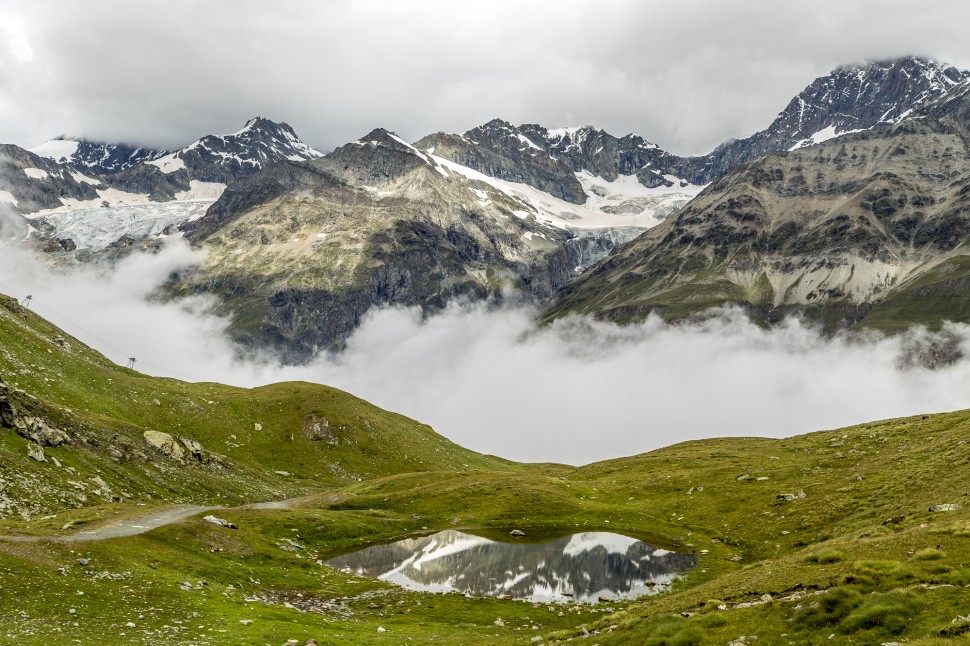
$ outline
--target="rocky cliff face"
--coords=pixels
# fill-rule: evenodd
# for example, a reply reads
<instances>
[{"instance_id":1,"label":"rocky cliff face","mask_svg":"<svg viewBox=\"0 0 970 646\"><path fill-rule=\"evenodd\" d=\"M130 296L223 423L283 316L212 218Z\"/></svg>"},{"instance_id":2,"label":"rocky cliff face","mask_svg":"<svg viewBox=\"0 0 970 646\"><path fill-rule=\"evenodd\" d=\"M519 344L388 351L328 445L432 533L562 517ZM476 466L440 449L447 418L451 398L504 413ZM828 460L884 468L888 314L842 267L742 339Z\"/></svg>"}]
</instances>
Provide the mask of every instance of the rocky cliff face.
<instances>
[{"instance_id":1,"label":"rocky cliff face","mask_svg":"<svg viewBox=\"0 0 970 646\"><path fill-rule=\"evenodd\" d=\"M969 73L949 65L917 57L895 59L839 68L817 79L796 96L766 129L744 139L727 142L706 156L681 160L672 167L694 183L706 184L737 165L763 156L771 152L784 151L816 144L844 133L897 123L921 107L940 98L967 77Z\"/></svg>"},{"instance_id":2,"label":"rocky cliff face","mask_svg":"<svg viewBox=\"0 0 970 646\"><path fill-rule=\"evenodd\" d=\"M247 122L241 130L228 135L208 135L178 151L149 162L166 174L184 170L189 178L200 181L225 183L259 170L271 162L286 160L291 161L301 161L320 157L322 154L303 143L288 124L274 122L261 117L255 117Z\"/></svg>"},{"instance_id":3,"label":"rocky cliff face","mask_svg":"<svg viewBox=\"0 0 970 646\"><path fill-rule=\"evenodd\" d=\"M283 162L230 186L205 217L185 227L188 239L209 252L205 268L176 287L176 291L215 293L221 297L226 312L233 312L235 337L249 347L274 347L287 361L302 362L321 349L339 346L371 308L381 305L415 305L432 312L457 297L486 298L513 287L546 299L572 275L577 260L564 247L573 234L537 221L534 214L523 211L523 204L491 185L455 172L387 131L377 129L360 140L339 148L324 158L302 163Z\"/></svg>"},{"instance_id":4,"label":"rocky cliff face","mask_svg":"<svg viewBox=\"0 0 970 646\"><path fill-rule=\"evenodd\" d=\"M970 319L970 304L965 286L970 283L970 256L966 255L970 227L969 96L960 85L949 98L926 108L919 118L780 154L774 154L727 172L674 217L621 248L565 288L549 316L581 311L616 320L630 320L655 311L671 318L690 316L712 306L737 302L767 321L797 309L831 324L864 324L885 327Z\"/></svg>"},{"instance_id":5,"label":"rocky cliff face","mask_svg":"<svg viewBox=\"0 0 970 646\"><path fill-rule=\"evenodd\" d=\"M460 135L437 133L415 142L416 147L493 177L512 182L523 183L572 203L583 204L586 200L586 195L571 168L534 142L519 129L500 119L496 119Z\"/></svg>"},{"instance_id":6,"label":"rocky cliff face","mask_svg":"<svg viewBox=\"0 0 970 646\"><path fill-rule=\"evenodd\" d=\"M98 196L97 188L99 181L89 181L77 172L16 146L3 144L0 148L0 202L19 213L29 213L39 210L63 206L63 200L95 200Z\"/></svg>"},{"instance_id":7,"label":"rocky cliff face","mask_svg":"<svg viewBox=\"0 0 970 646\"><path fill-rule=\"evenodd\" d=\"M602 130L589 126L549 130L537 124L528 124L521 127L522 131L546 147L550 155L562 161L574 172L587 171L591 174L612 182L622 175L635 176L645 187L673 186L677 179L665 177L666 171L678 162L679 158L661 149L656 145L632 134L618 138Z\"/></svg>"}]
</instances>

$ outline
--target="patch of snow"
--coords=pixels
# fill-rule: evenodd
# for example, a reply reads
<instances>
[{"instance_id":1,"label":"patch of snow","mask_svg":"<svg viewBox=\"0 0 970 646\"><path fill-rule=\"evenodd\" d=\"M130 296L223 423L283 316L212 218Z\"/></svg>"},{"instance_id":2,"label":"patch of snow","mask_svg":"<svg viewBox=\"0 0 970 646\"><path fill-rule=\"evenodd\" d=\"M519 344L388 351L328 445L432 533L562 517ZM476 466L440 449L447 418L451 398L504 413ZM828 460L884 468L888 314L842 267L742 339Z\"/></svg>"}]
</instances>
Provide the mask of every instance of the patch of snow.
<instances>
[{"instance_id":1,"label":"patch of snow","mask_svg":"<svg viewBox=\"0 0 970 646\"><path fill-rule=\"evenodd\" d=\"M51 176L47 171L39 168L22 168L23 171L26 176L33 179L43 179Z\"/></svg>"},{"instance_id":2,"label":"patch of snow","mask_svg":"<svg viewBox=\"0 0 970 646\"><path fill-rule=\"evenodd\" d=\"M544 150L529 139L529 138L520 133L515 133L520 142L524 143L526 146L536 150Z\"/></svg>"},{"instance_id":3,"label":"patch of snow","mask_svg":"<svg viewBox=\"0 0 970 646\"><path fill-rule=\"evenodd\" d=\"M831 125L818 131L809 137L798 142L787 150L792 151L802 148L818 144L843 135L854 133L863 131L860 129L854 129L841 132L837 132L836 126Z\"/></svg>"},{"instance_id":4,"label":"patch of snow","mask_svg":"<svg viewBox=\"0 0 970 646\"><path fill-rule=\"evenodd\" d=\"M27 150L39 156L49 158L58 161L64 159L69 160L76 152L80 144L76 141L64 139L53 139Z\"/></svg>"},{"instance_id":5,"label":"patch of snow","mask_svg":"<svg viewBox=\"0 0 970 646\"><path fill-rule=\"evenodd\" d=\"M682 179L671 177L675 185L671 187L649 188L642 186L635 176L622 176L613 182L607 182L586 172L577 173L577 177L590 197L585 204L579 205L560 199L526 184L505 181L494 178L446 159L429 154L430 158L437 164L470 180L490 185L516 201L522 208L512 209L512 214L522 219L534 215L539 222L567 230L615 228L649 228L656 225L673 210L684 204L704 188L688 184L681 186ZM612 213L602 210L604 206L617 206L633 198L644 198L632 212ZM606 197L600 197L590 192L593 184L603 186Z\"/></svg>"},{"instance_id":6,"label":"patch of snow","mask_svg":"<svg viewBox=\"0 0 970 646\"><path fill-rule=\"evenodd\" d=\"M475 194L480 204L487 206L490 202L488 195L485 191L475 188L469 187L469 190L474 194Z\"/></svg>"},{"instance_id":7,"label":"patch of snow","mask_svg":"<svg viewBox=\"0 0 970 646\"><path fill-rule=\"evenodd\" d=\"M81 173L73 170L70 174L75 181L79 183L84 183L94 185L100 185L101 182L86 176Z\"/></svg>"},{"instance_id":8,"label":"patch of snow","mask_svg":"<svg viewBox=\"0 0 970 646\"><path fill-rule=\"evenodd\" d=\"M156 160L153 160L146 162L159 168L164 173L168 174L185 168L185 164L181 158L176 156L177 152L172 154L166 155ZM199 144L197 142L193 146Z\"/></svg>"},{"instance_id":9,"label":"patch of snow","mask_svg":"<svg viewBox=\"0 0 970 646\"><path fill-rule=\"evenodd\" d=\"M11 192L4 190L0 190L0 203L13 204L11 205L17 206L18 202Z\"/></svg>"},{"instance_id":10,"label":"patch of snow","mask_svg":"<svg viewBox=\"0 0 970 646\"><path fill-rule=\"evenodd\" d=\"M563 138L568 135L572 138L581 127L566 127L562 128L559 128L547 130L547 139L551 141L564 139Z\"/></svg>"},{"instance_id":11,"label":"patch of snow","mask_svg":"<svg viewBox=\"0 0 970 646\"><path fill-rule=\"evenodd\" d=\"M195 180L191 180L189 190L176 193L175 198L180 201L191 200L206 200L213 201L219 199L226 188L226 184L215 182L206 182Z\"/></svg>"}]
</instances>

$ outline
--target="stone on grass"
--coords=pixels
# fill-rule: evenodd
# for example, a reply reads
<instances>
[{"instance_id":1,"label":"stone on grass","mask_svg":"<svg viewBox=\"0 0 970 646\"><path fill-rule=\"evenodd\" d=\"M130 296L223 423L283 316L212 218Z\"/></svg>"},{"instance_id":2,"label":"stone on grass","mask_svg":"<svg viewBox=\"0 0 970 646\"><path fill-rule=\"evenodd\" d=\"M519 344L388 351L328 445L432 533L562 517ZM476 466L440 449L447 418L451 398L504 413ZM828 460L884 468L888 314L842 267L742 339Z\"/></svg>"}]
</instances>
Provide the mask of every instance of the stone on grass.
<instances>
[{"instance_id":1,"label":"stone on grass","mask_svg":"<svg viewBox=\"0 0 970 646\"><path fill-rule=\"evenodd\" d=\"M238 527L235 523L231 523L225 519L220 518L213 515L207 515L201 520L207 522L231 529L237 529Z\"/></svg>"},{"instance_id":2,"label":"stone on grass","mask_svg":"<svg viewBox=\"0 0 970 646\"><path fill-rule=\"evenodd\" d=\"M510 536L515 537L522 537L526 535L522 530L516 529L512 529L509 533Z\"/></svg>"},{"instance_id":3,"label":"stone on grass","mask_svg":"<svg viewBox=\"0 0 970 646\"><path fill-rule=\"evenodd\" d=\"M158 431L148 430L143 433L144 440L154 448L171 458L179 462L184 462L185 458L185 452L176 440L170 434Z\"/></svg>"},{"instance_id":4,"label":"stone on grass","mask_svg":"<svg viewBox=\"0 0 970 646\"><path fill-rule=\"evenodd\" d=\"M47 462L44 452L43 447L33 442L29 442L27 446L27 453L28 457L36 461L41 462Z\"/></svg>"}]
</instances>

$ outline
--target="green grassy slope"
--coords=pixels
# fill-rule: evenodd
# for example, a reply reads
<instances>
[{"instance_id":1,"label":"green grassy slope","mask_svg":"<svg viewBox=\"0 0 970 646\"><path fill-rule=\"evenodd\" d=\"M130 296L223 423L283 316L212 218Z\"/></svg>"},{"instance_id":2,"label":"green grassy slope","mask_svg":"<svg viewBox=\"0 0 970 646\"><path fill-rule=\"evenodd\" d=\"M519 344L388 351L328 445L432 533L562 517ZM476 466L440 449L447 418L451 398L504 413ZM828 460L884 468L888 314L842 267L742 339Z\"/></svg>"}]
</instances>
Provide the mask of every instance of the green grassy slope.
<instances>
[{"instance_id":1,"label":"green grassy slope","mask_svg":"<svg viewBox=\"0 0 970 646\"><path fill-rule=\"evenodd\" d=\"M58 331L6 300L0 311L3 375L43 401L21 403L90 442L46 450L62 467L26 459L25 440L11 430L0 430L0 493L28 507L29 522L17 510L0 523L0 534L58 534L68 521L83 527L141 513L158 502L237 502L271 494L308 494L288 510L228 508L217 513L240 526L230 530L193 518L137 536L92 543L0 542L0 642L33 644L72 639L82 643L281 644L291 639L324 643L551 644L573 639L602 644L726 644L744 636L764 644L954 643L970 633L970 601L970 411L884 421L783 439L734 438L687 442L642 455L575 468L559 465L513 465L463 451L419 424L377 409L343 393L302 383L248 390L154 379L119 368L72 340L69 355L49 339ZM581 530L617 531L699 555L699 565L667 594L619 603L561 606L413 593L328 568L320 562L368 544L455 527L498 539L521 527L533 541ZM174 463L163 455L112 461L106 454L116 434L138 444L144 427L181 434L180 423L204 446L226 455L225 466ZM123 500L109 503L94 494L83 508L51 498L44 510L30 511L30 494L17 478L40 471L45 485L67 497L57 483L69 465L79 472L63 478L82 483L100 476ZM355 444L304 439L303 419L327 416L331 428L356 426ZM387 433L369 435L364 420ZM952 511L929 511L935 505L952 505ZM146 404L126 409L118 400Z\"/></svg>"},{"instance_id":2,"label":"green grassy slope","mask_svg":"<svg viewBox=\"0 0 970 646\"><path fill-rule=\"evenodd\" d=\"M252 389L152 378L118 366L6 297L0 297L0 377L11 389L11 398L21 417L34 416L67 433L71 444L45 448L47 464L27 458L27 440L10 429L0 429L0 517L30 517L103 502L158 502L233 503L284 497L371 477L411 471L472 468L507 469L510 463L472 453L455 445L425 425L387 411L335 389L307 383L285 383ZM145 431L156 431L199 442L205 450L204 460L171 459L145 441Z\"/></svg>"}]
</instances>

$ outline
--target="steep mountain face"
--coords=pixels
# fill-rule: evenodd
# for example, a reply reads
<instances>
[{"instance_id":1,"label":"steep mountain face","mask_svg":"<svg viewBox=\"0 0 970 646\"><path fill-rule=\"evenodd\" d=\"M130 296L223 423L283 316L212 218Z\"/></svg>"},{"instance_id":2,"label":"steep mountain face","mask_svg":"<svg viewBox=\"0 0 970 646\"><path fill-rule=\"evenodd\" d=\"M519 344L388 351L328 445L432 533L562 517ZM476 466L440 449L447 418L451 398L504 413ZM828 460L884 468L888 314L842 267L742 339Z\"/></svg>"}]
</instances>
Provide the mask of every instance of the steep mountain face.
<instances>
[{"instance_id":1,"label":"steep mountain face","mask_svg":"<svg viewBox=\"0 0 970 646\"><path fill-rule=\"evenodd\" d=\"M417 305L430 312L459 297L485 298L512 286L545 299L574 274L575 260L565 245L574 236L566 230L540 222L527 204L439 159L416 149L391 133L378 129L322 158L303 163L282 162L231 185L204 217L185 226L187 239L208 251L205 267L175 289L219 294L226 312L233 313L235 338L250 347L275 347L287 361L302 362L321 349L339 346L370 308L382 304Z\"/></svg>"},{"instance_id":2,"label":"steep mountain face","mask_svg":"<svg viewBox=\"0 0 970 646\"><path fill-rule=\"evenodd\" d=\"M895 126L852 134L815 146L769 156L726 173L674 217L620 249L565 288L549 317L580 311L615 320L628 320L656 312L673 319L689 316L713 306L737 302L768 321L796 309L833 325L856 324L890 327L970 318L970 257L966 243L970 234L970 120L970 94L962 85L943 101L928 107L918 118L904 120Z\"/></svg>"},{"instance_id":3,"label":"steep mountain face","mask_svg":"<svg viewBox=\"0 0 970 646\"><path fill-rule=\"evenodd\" d=\"M179 194L206 192L210 196L213 188L199 185L221 185L259 170L269 163L283 160L298 161L316 158L322 155L301 141L289 125L258 117L247 122L241 130L228 135L208 135L175 152L136 148L121 144L100 144L58 137L27 152L46 162L30 161L31 167L46 171L46 178L37 171L22 177L17 173L3 178L10 184L27 183L10 191L24 194L46 190L52 195L46 199L18 202L17 207L22 213L31 213L39 210L80 206L67 200L109 202L166 201L179 199ZM25 152L14 152L15 146L7 146L6 155L25 160ZM79 192L76 187L78 183L94 187ZM31 187L31 183L47 178L46 184ZM130 195L109 194L113 189ZM64 185L53 186L63 178Z\"/></svg>"},{"instance_id":4,"label":"steep mountain face","mask_svg":"<svg viewBox=\"0 0 970 646\"><path fill-rule=\"evenodd\" d=\"M0 149L0 203L6 204L8 208L20 214L63 206L64 200L93 200L99 197L96 187L101 183L85 177L72 169L13 145L1 144Z\"/></svg>"},{"instance_id":5,"label":"steep mountain face","mask_svg":"<svg viewBox=\"0 0 970 646\"><path fill-rule=\"evenodd\" d=\"M683 176L695 183L706 184L736 165L761 157L770 152L783 151L816 144L844 133L897 123L920 107L941 97L970 75L949 65L917 57L895 59L839 68L830 74L817 79L796 96L766 129L746 138L725 143L706 156L686 159L675 165Z\"/></svg>"},{"instance_id":6,"label":"steep mountain face","mask_svg":"<svg viewBox=\"0 0 970 646\"><path fill-rule=\"evenodd\" d=\"M460 135L437 133L415 142L416 147L493 177L511 182L524 183L569 202L582 205L586 200L586 194L569 166L555 158L512 125L498 118Z\"/></svg>"},{"instance_id":7,"label":"steep mountain face","mask_svg":"<svg viewBox=\"0 0 970 646\"><path fill-rule=\"evenodd\" d=\"M618 138L602 130L590 126L549 130L537 124L527 124L520 127L529 137L541 142L551 155L565 163L572 170L578 173L584 171L612 182L622 175L636 176L639 182L649 188L664 186L670 187L682 181L677 178L665 177L664 171L675 165L679 159L639 136L631 134Z\"/></svg>"},{"instance_id":8,"label":"steep mountain face","mask_svg":"<svg viewBox=\"0 0 970 646\"><path fill-rule=\"evenodd\" d=\"M35 154L72 167L81 172L91 175L109 175L123 171L140 163L157 159L169 153L168 151L139 147L134 147L124 144L100 143L60 136L28 150Z\"/></svg>"}]
</instances>

